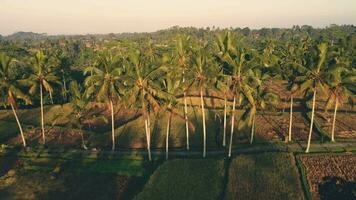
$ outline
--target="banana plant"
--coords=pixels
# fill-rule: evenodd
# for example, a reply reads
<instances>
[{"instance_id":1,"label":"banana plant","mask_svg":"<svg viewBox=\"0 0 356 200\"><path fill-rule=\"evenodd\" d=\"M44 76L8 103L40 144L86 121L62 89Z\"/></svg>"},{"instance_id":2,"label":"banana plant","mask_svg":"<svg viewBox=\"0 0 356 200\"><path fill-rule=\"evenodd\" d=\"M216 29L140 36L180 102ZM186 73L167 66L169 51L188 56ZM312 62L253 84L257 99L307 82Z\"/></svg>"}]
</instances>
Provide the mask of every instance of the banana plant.
<instances>
[{"instance_id":1,"label":"banana plant","mask_svg":"<svg viewBox=\"0 0 356 200\"><path fill-rule=\"evenodd\" d=\"M15 72L16 72L15 59L8 56L2 53L0 55L0 87L1 101L3 101L4 105L10 105L16 120L20 133L22 141L24 147L26 147L26 141L20 121L16 111L17 111L17 99L23 100L27 104L31 104L32 102L29 95L22 91L24 85L27 85L28 80L19 79Z\"/></svg>"}]
</instances>

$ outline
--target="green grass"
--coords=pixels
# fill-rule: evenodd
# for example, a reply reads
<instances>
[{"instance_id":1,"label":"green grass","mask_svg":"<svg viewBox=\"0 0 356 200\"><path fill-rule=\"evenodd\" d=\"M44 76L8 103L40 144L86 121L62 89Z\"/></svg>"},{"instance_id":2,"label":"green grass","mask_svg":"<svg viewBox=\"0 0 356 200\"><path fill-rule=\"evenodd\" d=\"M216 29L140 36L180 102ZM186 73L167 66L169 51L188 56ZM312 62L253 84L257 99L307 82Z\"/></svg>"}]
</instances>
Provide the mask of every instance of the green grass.
<instances>
[{"instance_id":1,"label":"green grass","mask_svg":"<svg viewBox=\"0 0 356 200\"><path fill-rule=\"evenodd\" d=\"M211 199L213 200L218 199L222 192L224 171L224 161L215 159L178 159L166 162L157 169L146 184L142 192L135 197L135 199L151 199L149 200L160 199L180 200L182 199L186 200L190 199L195 200L199 199L200 200Z\"/></svg>"},{"instance_id":2,"label":"green grass","mask_svg":"<svg viewBox=\"0 0 356 200\"><path fill-rule=\"evenodd\" d=\"M6 141L11 138L16 137L20 132L16 123L17 122L9 122L4 120L0 120L0 142L2 142Z\"/></svg>"},{"instance_id":3,"label":"green grass","mask_svg":"<svg viewBox=\"0 0 356 200\"><path fill-rule=\"evenodd\" d=\"M232 160L229 169L229 178L227 188L225 194L225 199L282 199L280 200L289 199L289 200L296 199L302 199L304 198L302 189L294 159L292 154L286 153L261 153L263 154L240 155Z\"/></svg>"}]
</instances>

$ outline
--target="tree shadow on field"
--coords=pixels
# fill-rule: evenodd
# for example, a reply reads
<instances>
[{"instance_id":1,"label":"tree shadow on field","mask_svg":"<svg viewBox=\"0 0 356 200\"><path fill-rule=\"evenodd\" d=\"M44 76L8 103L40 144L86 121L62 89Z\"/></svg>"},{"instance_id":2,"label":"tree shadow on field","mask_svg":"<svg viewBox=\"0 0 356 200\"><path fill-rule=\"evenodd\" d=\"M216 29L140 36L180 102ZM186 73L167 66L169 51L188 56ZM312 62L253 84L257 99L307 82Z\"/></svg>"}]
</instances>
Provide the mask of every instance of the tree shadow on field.
<instances>
[{"instance_id":1,"label":"tree shadow on field","mask_svg":"<svg viewBox=\"0 0 356 200\"><path fill-rule=\"evenodd\" d=\"M322 183L319 184L318 190L320 197L320 199L325 200L331 200L340 199L347 200L356 199L356 182L354 181L348 181L340 177L330 176L328 176L323 178Z\"/></svg>"}]
</instances>

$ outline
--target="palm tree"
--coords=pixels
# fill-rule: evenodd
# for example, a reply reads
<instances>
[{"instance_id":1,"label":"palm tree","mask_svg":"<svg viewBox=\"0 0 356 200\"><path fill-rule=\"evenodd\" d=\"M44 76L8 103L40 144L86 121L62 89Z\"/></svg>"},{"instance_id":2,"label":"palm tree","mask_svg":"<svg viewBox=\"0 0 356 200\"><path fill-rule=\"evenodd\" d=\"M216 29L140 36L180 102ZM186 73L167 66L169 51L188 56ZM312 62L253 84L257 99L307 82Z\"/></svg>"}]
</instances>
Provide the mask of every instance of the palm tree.
<instances>
[{"instance_id":1,"label":"palm tree","mask_svg":"<svg viewBox=\"0 0 356 200\"><path fill-rule=\"evenodd\" d=\"M255 69L254 74L254 76L250 76L248 79L249 84L248 85L248 86L250 90L253 95L254 101L247 101L245 105L243 105L245 111L242 116L240 122L240 127L245 125L250 126L251 126L251 129L250 144L253 144L254 134L256 127L255 119L258 111L257 109L261 109L262 110L266 109L266 107L272 105L276 105L279 99L277 94L273 93L274 92L269 91L267 87L265 87L264 82L270 78L269 74L265 73L260 69ZM253 102L255 104L250 104ZM251 118L252 120L252 125L251 122Z\"/></svg>"},{"instance_id":2,"label":"palm tree","mask_svg":"<svg viewBox=\"0 0 356 200\"><path fill-rule=\"evenodd\" d=\"M165 106L164 105L165 110L169 113L169 116L167 120L166 137L166 159L168 159L169 143L169 139L170 129L172 121L172 117L178 117L185 120L185 117L175 112L176 107L178 103L177 99L175 98L174 94L177 94L181 89L181 81L175 77L171 74L171 76L166 76L163 82L164 87L164 91L168 94L167 97L164 102Z\"/></svg>"},{"instance_id":3,"label":"palm tree","mask_svg":"<svg viewBox=\"0 0 356 200\"><path fill-rule=\"evenodd\" d=\"M114 113L115 109L114 106L114 102L120 99L121 92L120 94L121 81L120 77L124 71L123 59L121 55L114 52L104 51L99 54L95 63L94 66L88 67L83 71L85 75L89 73L92 74L85 79L85 84L87 88L86 92L89 97L95 94L96 98L99 102L103 102L107 103L111 114L111 130L112 150L115 150L115 122Z\"/></svg>"},{"instance_id":4,"label":"palm tree","mask_svg":"<svg viewBox=\"0 0 356 200\"><path fill-rule=\"evenodd\" d=\"M125 77L125 82L130 89L130 102L135 102L141 106L142 113L144 120L145 132L147 145L148 157L150 161L152 160L151 155L151 151L150 147L151 141L150 118L150 113L153 111L157 111L161 109L161 99L166 97L167 94L163 91L160 86L157 82L164 77L166 67L165 63L167 62L166 57L160 57L153 60L148 59L144 54L139 51L133 51L129 53L128 62L128 66L134 68Z\"/></svg>"},{"instance_id":5,"label":"palm tree","mask_svg":"<svg viewBox=\"0 0 356 200\"><path fill-rule=\"evenodd\" d=\"M16 110L17 110L17 106L16 101L18 99L22 100L27 104L31 104L31 98L23 92L21 91L23 83L27 82L27 80L19 80L19 77L15 74L16 70L13 66L15 60L13 58L9 57L4 54L0 54L0 93L2 97L5 102L5 105L10 104L12 110L19 128L24 148L25 146L26 148L26 142L25 138Z\"/></svg>"},{"instance_id":6,"label":"palm tree","mask_svg":"<svg viewBox=\"0 0 356 200\"><path fill-rule=\"evenodd\" d=\"M192 66L194 74L194 76L191 80L187 81L190 83L189 89L192 87L199 89L200 93L200 99L202 116L203 132L203 156L205 159L206 155L206 139L207 135L206 130L206 124L204 104L204 90L210 87L216 78L217 72L217 68L214 67L217 65L213 65L211 58L207 53L208 53L207 45L203 48L195 51L193 56L194 58L192 61Z\"/></svg>"},{"instance_id":7,"label":"palm tree","mask_svg":"<svg viewBox=\"0 0 356 200\"><path fill-rule=\"evenodd\" d=\"M310 67L298 66L302 71L301 72L305 75L299 76L298 75L297 80L296 82L300 84L300 90L306 92L311 91L312 93L312 109L310 127L308 138L308 140L307 147L305 153L309 153L311 141L313 126L315 110L315 106L317 90L319 87L324 90L325 90L326 84L325 84L323 67L326 59L327 49L327 44L325 43L321 43L318 47L319 54L318 57L318 61L315 63L312 62L309 66Z\"/></svg>"},{"instance_id":8,"label":"palm tree","mask_svg":"<svg viewBox=\"0 0 356 200\"><path fill-rule=\"evenodd\" d=\"M182 73L182 84L185 84L186 78L187 69L189 60L189 56L190 52L189 43L190 37L188 36L180 36L180 34L177 38L175 49L177 57L177 61L178 65L181 69ZM188 122L189 122L188 118L187 99L186 95L186 91L183 92L184 108L185 125L186 129L186 147L188 151L189 149L189 127Z\"/></svg>"},{"instance_id":9,"label":"palm tree","mask_svg":"<svg viewBox=\"0 0 356 200\"><path fill-rule=\"evenodd\" d=\"M251 59L249 54L243 46L243 40L237 41L231 32L227 32L224 36L220 35L217 36L217 41L220 51L217 56L223 67L229 77L228 83L232 94L233 94L233 104L231 120L231 128L229 150L228 156L231 157L232 145L233 138L234 132L234 126L235 116L236 102L240 105L245 98L251 105L255 104L251 89L248 85L247 78L254 75L252 67L247 64ZM238 97L238 103L236 101Z\"/></svg>"},{"instance_id":10,"label":"palm tree","mask_svg":"<svg viewBox=\"0 0 356 200\"><path fill-rule=\"evenodd\" d=\"M287 88L290 92L289 93L290 105L289 122L288 141L291 142L292 140L292 133L293 113L294 97L298 90L298 86L296 83L296 78L301 75L298 70L300 65L303 68L306 64L306 60L305 55L310 47L310 37L302 38L293 37L288 40L285 45L282 49L281 56L282 66L275 68L279 77L280 75L284 81L285 79L288 83Z\"/></svg>"},{"instance_id":11,"label":"palm tree","mask_svg":"<svg viewBox=\"0 0 356 200\"><path fill-rule=\"evenodd\" d=\"M351 89L356 81L356 73L350 70L350 62L343 56L339 56L335 58L336 62L334 66L333 66L328 70L327 75L326 82L328 86L329 90L327 104L326 102L325 110L328 110L334 102L334 110L332 126L331 141L335 143L335 128L336 118L338 106L343 104L343 102L347 99L351 100L350 96L354 95Z\"/></svg>"},{"instance_id":12,"label":"palm tree","mask_svg":"<svg viewBox=\"0 0 356 200\"><path fill-rule=\"evenodd\" d=\"M57 77L52 70L55 66L53 66L53 60L46 56L43 51L38 51L35 55L30 61L30 64L32 68L32 73L29 77L29 79L33 84L31 88L30 89L30 94L35 94L38 90L39 88L40 95L41 117L41 129L43 142L45 145L45 140L44 117L44 111L43 107L44 103L43 96L44 90L49 93L50 98L53 104L53 94L54 90L52 86L52 84L56 84L60 85L61 84Z\"/></svg>"},{"instance_id":13,"label":"palm tree","mask_svg":"<svg viewBox=\"0 0 356 200\"><path fill-rule=\"evenodd\" d=\"M75 127L78 127L80 130L80 134L82 142L82 147L87 151L87 147L85 143L84 136L82 131L83 123L84 119L87 118L90 113L90 109L89 111L87 107L90 99L87 94L83 92L79 85L76 81L72 81L69 85L69 91L71 95L71 103L72 111L69 116L73 116L73 119L70 119L70 124Z\"/></svg>"}]
</instances>

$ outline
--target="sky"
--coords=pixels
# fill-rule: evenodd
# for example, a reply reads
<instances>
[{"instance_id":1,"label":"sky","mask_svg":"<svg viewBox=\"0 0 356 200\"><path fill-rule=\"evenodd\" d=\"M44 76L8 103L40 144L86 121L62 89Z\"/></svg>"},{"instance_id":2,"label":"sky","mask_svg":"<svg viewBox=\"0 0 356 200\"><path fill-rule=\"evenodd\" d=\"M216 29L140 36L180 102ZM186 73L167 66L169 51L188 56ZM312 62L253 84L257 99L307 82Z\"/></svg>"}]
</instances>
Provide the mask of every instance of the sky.
<instances>
[{"instance_id":1,"label":"sky","mask_svg":"<svg viewBox=\"0 0 356 200\"><path fill-rule=\"evenodd\" d=\"M51 34L72 34L105 33L138 32L150 32L171 27L176 25L184 27L188 26L201 27L248 27L252 28L273 27L290 27L294 25L311 25L315 27L323 27L333 24L356 24L356 0L0 0L0 35L7 35L19 31L28 31Z\"/></svg>"}]
</instances>

